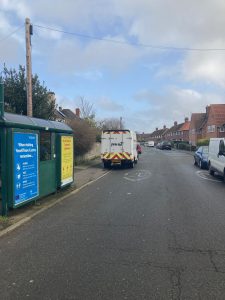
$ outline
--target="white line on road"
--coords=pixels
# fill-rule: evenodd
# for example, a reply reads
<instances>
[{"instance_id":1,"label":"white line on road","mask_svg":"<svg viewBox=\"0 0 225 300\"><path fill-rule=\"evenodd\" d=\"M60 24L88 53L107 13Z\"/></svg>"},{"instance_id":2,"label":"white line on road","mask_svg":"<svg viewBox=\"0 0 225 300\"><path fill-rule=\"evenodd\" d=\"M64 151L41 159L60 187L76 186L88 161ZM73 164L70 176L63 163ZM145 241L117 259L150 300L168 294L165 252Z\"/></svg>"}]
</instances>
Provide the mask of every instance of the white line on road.
<instances>
[{"instance_id":1,"label":"white line on road","mask_svg":"<svg viewBox=\"0 0 225 300\"><path fill-rule=\"evenodd\" d=\"M216 182L221 182L220 178L214 178L210 176L212 175L209 175L207 171L196 171L196 175L201 178L205 180Z\"/></svg>"}]
</instances>

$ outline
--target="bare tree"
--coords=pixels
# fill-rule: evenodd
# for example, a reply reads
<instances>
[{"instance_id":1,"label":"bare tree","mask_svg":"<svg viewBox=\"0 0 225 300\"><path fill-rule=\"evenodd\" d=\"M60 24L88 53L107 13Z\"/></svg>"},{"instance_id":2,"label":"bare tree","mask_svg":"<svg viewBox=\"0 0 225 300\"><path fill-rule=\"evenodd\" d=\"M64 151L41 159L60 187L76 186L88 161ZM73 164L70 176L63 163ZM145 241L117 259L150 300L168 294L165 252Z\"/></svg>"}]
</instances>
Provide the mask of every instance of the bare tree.
<instances>
[{"instance_id":1,"label":"bare tree","mask_svg":"<svg viewBox=\"0 0 225 300\"><path fill-rule=\"evenodd\" d=\"M75 155L79 155L77 156L83 155L89 151L92 147L94 144L96 140L96 135L97 133L96 128L92 127L87 120L79 119L72 119L69 124L72 129L73 129L74 133L74 141L75 139L74 151Z\"/></svg>"},{"instance_id":2,"label":"bare tree","mask_svg":"<svg viewBox=\"0 0 225 300\"><path fill-rule=\"evenodd\" d=\"M102 125L100 125L102 130L112 129L116 130L120 129L124 129L125 126L124 123L121 118L117 119L118 118L110 118L108 119L103 120L99 123Z\"/></svg>"},{"instance_id":3,"label":"bare tree","mask_svg":"<svg viewBox=\"0 0 225 300\"><path fill-rule=\"evenodd\" d=\"M81 96L79 100L80 103L79 103L81 115L81 118L85 119L94 120L95 116L94 104L89 102L89 101L82 96Z\"/></svg>"}]
</instances>

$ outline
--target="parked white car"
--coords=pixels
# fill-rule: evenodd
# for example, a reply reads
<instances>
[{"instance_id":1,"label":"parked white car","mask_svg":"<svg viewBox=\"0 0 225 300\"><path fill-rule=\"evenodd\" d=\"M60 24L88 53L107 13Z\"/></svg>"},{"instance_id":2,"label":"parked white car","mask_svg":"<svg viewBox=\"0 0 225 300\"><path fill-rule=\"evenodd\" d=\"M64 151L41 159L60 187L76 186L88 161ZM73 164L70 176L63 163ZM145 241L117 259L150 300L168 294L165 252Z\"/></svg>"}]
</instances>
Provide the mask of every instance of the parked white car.
<instances>
[{"instance_id":1,"label":"parked white car","mask_svg":"<svg viewBox=\"0 0 225 300\"><path fill-rule=\"evenodd\" d=\"M225 138L211 138L210 141L209 146L208 165L209 169L209 173L214 176L214 172L216 172L225 178Z\"/></svg>"},{"instance_id":2,"label":"parked white car","mask_svg":"<svg viewBox=\"0 0 225 300\"><path fill-rule=\"evenodd\" d=\"M146 146L149 147L154 147L154 141L148 141L147 143L146 141Z\"/></svg>"}]
</instances>

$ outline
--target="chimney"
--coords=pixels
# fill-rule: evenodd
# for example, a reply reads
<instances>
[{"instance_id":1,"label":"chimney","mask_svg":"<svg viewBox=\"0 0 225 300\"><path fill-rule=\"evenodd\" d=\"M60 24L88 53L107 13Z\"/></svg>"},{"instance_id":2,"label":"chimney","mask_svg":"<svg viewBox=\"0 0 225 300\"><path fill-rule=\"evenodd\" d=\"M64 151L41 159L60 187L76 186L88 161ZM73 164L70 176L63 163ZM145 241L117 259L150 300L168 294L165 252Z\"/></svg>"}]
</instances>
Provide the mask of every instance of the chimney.
<instances>
[{"instance_id":1,"label":"chimney","mask_svg":"<svg viewBox=\"0 0 225 300\"><path fill-rule=\"evenodd\" d=\"M62 111L62 107L60 105L59 107L59 111L61 112Z\"/></svg>"},{"instance_id":2,"label":"chimney","mask_svg":"<svg viewBox=\"0 0 225 300\"><path fill-rule=\"evenodd\" d=\"M189 118L187 117L185 117L185 122L186 124L189 120Z\"/></svg>"},{"instance_id":3,"label":"chimney","mask_svg":"<svg viewBox=\"0 0 225 300\"><path fill-rule=\"evenodd\" d=\"M210 107L208 104L206 107L206 116L208 116Z\"/></svg>"},{"instance_id":4,"label":"chimney","mask_svg":"<svg viewBox=\"0 0 225 300\"><path fill-rule=\"evenodd\" d=\"M175 121L174 124L174 126L177 126L177 121Z\"/></svg>"},{"instance_id":5,"label":"chimney","mask_svg":"<svg viewBox=\"0 0 225 300\"><path fill-rule=\"evenodd\" d=\"M158 127L156 127L156 131L158 131Z\"/></svg>"},{"instance_id":6,"label":"chimney","mask_svg":"<svg viewBox=\"0 0 225 300\"><path fill-rule=\"evenodd\" d=\"M80 118L80 109L78 108L76 108L75 113L76 117Z\"/></svg>"},{"instance_id":7,"label":"chimney","mask_svg":"<svg viewBox=\"0 0 225 300\"><path fill-rule=\"evenodd\" d=\"M164 124L163 129L166 129L166 125L165 126Z\"/></svg>"}]
</instances>

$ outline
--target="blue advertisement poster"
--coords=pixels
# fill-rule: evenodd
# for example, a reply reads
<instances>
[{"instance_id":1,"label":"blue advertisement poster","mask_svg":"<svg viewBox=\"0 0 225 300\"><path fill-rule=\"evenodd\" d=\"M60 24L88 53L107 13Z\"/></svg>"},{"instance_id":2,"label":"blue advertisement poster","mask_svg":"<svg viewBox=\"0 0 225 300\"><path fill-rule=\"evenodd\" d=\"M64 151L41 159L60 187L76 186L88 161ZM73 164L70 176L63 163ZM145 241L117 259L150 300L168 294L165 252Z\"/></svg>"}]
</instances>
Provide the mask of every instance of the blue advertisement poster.
<instances>
[{"instance_id":1,"label":"blue advertisement poster","mask_svg":"<svg viewBox=\"0 0 225 300\"><path fill-rule=\"evenodd\" d=\"M18 205L29 200L38 196L39 195L39 191L38 172L39 174L38 165L38 135L34 133L21 133L15 132L14 135L14 205Z\"/></svg>"}]
</instances>

